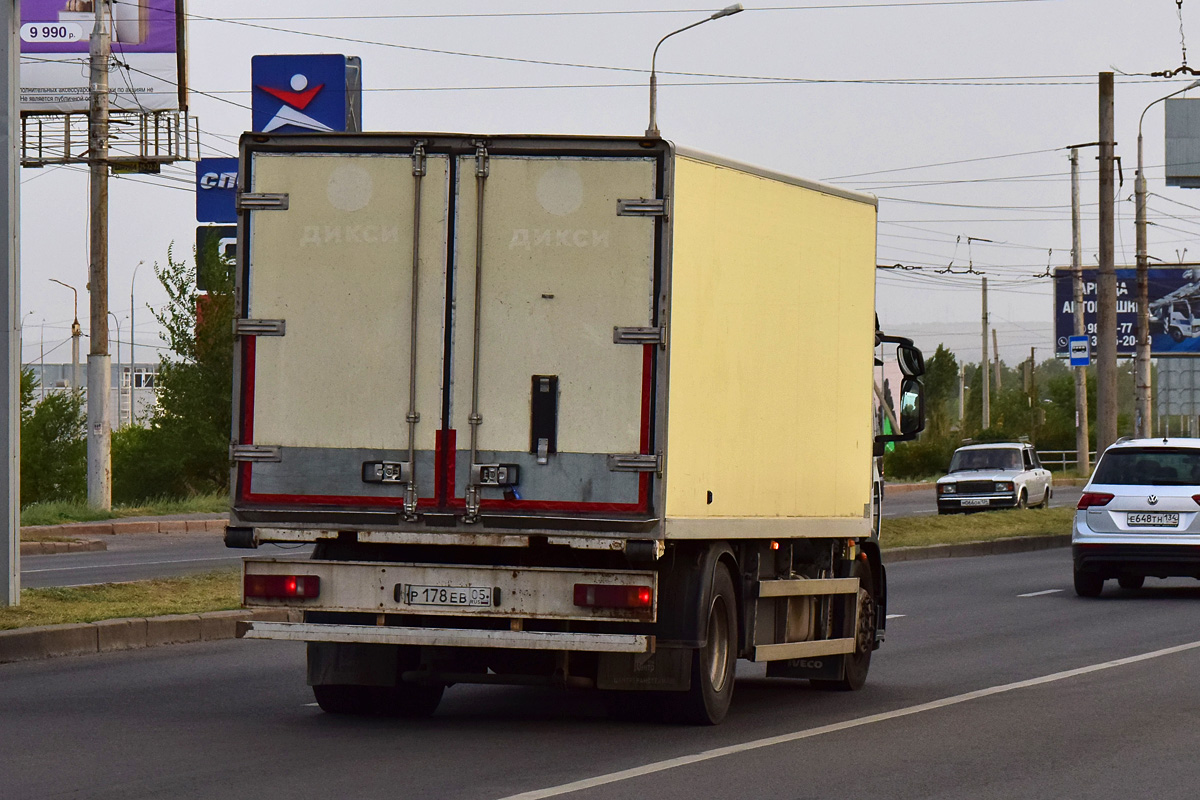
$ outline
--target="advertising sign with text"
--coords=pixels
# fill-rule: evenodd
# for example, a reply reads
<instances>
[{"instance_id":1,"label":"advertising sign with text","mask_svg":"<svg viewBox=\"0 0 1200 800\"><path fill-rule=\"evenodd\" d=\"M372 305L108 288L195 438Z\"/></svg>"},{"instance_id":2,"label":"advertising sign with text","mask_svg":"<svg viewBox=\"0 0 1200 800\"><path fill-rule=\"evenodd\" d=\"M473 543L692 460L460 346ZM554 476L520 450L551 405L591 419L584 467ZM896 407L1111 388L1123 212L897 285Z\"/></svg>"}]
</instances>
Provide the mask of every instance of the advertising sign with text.
<instances>
[{"instance_id":1,"label":"advertising sign with text","mask_svg":"<svg viewBox=\"0 0 1200 800\"><path fill-rule=\"evenodd\" d=\"M1200 265L1182 265L1175 267L1155 267L1148 270L1151 356L1200 355ZM1133 356L1136 348L1137 302L1137 280L1135 268L1116 269L1117 351L1118 356ZM1057 269L1055 273L1055 355L1062 358L1070 357L1069 344L1074 332L1074 307L1071 269ZM1096 327L1097 286L1098 270L1085 268L1082 272L1085 333L1089 339L1090 349L1094 353L1097 346Z\"/></svg>"},{"instance_id":2,"label":"advertising sign with text","mask_svg":"<svg viewBox=\"0 0 1200 800\"><path fill-rule=\"evenodd\" d=\"M183 0L126 0L111 3L109 14L112 56L109 75L110 107L121 112L180 110L185 80L181 79L183 15ZM95 23L94 0L21 0L20 100L22 113L41 112L68 113L89 110L89 42Z\"/></svg>"}]
</instances>

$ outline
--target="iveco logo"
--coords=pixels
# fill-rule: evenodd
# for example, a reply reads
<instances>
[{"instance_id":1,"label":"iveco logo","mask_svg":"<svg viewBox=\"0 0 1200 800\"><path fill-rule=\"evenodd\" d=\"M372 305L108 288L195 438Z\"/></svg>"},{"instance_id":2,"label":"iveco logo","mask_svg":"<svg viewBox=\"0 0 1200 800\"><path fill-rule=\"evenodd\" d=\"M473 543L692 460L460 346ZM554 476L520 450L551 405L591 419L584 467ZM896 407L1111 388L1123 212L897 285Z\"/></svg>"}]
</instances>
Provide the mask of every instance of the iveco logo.
<instances>
[{"instance_id":1,"label":"iveco logo","mask_svg":"<svg viewBox=\"0 0 1200 800\"><path fill-rule=\"evenodd\" d=\"M1147 500L1150 505L1155 505L1158 503L1158 499L1156 495L1149 495Z\"/></svg>"}]
</instances>

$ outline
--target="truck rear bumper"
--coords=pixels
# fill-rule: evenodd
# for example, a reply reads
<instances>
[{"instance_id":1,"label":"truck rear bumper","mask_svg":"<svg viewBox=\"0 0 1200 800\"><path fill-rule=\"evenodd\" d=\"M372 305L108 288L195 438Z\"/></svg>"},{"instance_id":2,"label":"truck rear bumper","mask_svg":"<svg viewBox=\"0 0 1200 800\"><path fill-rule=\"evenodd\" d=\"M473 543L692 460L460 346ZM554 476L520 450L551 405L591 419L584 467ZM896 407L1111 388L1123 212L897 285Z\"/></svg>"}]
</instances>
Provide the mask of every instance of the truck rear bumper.
<instances>
[{"instance_id":1,"label":"truck rear bumper","mask_svg":"<svg viewBox=\"0 0 1200 800\"><path fill-rule=\"evenodd\" d=\"M545 632L413 627L373 626L313 623L252 622L239 632L242 638L319 642L364 643L450 647L491 648L555 651L577 651L623 653L641 653L654 651L655 637L647 635L570 632Z\"/></svg>"}]
</instances>

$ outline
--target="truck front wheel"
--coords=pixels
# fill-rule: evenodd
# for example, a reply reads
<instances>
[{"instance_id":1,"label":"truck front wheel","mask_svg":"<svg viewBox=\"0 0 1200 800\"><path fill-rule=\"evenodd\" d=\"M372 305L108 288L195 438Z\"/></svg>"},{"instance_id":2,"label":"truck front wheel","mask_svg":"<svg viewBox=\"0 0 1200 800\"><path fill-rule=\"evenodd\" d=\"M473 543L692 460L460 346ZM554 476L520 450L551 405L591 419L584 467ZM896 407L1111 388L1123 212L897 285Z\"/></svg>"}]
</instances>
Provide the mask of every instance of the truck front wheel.
<instances>
[{"instance_id":1,"label":"truck front wheel","mask_svg":"<svg viewBox=\"0 0 1200 800\"><path fill-rule=\"evenodd\" d=\"M733 582L726 564L717 563L707 610L706 639L705 644L693 652L691 686L687 692L667 695L667 699L673 706L674 716L681 721L699 725L715 725L723 720L730 706L735 680L738 640L737 601Z\"/></svg>"}]
</instances>

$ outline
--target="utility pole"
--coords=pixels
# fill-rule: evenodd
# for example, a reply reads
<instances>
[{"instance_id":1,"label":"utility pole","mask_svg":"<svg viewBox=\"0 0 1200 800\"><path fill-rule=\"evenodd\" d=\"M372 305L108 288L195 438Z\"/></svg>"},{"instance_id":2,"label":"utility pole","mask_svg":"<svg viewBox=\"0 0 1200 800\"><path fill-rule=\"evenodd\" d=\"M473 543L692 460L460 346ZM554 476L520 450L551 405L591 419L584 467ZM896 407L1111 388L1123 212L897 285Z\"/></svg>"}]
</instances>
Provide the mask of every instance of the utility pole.
<instances>
[{"instance_id":1,"label":"utility pole","mask_svg":"<svg viewBox=\"0 0 1200 800\"><path fill-rule=\"evenodd\" d=\"M959 428L961 433L965 420L965 403L966 399L965 368L965 363L960 363L959 384Z\"/></svg>"},{"instance_id":2,"label":"utility pole","mask_svg":"<svg viewBox=\"0 0 1200 800\"><path fill-rule=\"evenodd\" d=\"M987 280L985 276L982 280L982 355L980 367L981 385L982 426L985 430L990 427L990 398L989 375L988 331Z\"/></svg>"},{"instance_id":3,"label":"utility pole","mask_svg":"<svg viewBox=\"0 0 1200 800\"><path fill-rule=\"evenodd\" d=\"M1101 72L1099 76L1099 263L1097 294L1097 385L1098 425L1096 439L1096 451L1100 453L1117 439L1116 287L1114 240L1115 233L1114 162L1114 84L1112 72Z\"/></svg>"},{"instance_id":4,"label":"utility pole","mask_svg":"<svg viewBox=\"0 0 1200 800\"><path fill-rule=\"evenodd\" d=\"M993 349L994 369L994 375L995 387L998 392L1001 390L1001 367L998 346L998 342L997 329L991 329Z\"/></svg>"},{"instance_id":5,"label":"utility pole","mask_svg":"<svg viewBox=\"0 0 1200 800\"><path fill-rule=\"evenodd\" d=\"M111 362L108 351L108 127L110 36L106 23L109 6L108 0L95 0L95 25L90 40L89 168L91 197L89 294L90 298L90 347L88 359L87 430L87 486L89 507L106 510L111 508L111 426L108 413L111 382Z\"/></svg>"},{"instance_id":6,"label":"utility pole","mask_svg":"<svg viewBox=\"0 0 1200 800\"><path fill-rule=\"evenodd\" d=\"M20 428L20 302L19 135L19 111L20 1L0 0L0 154L0 171L3 187L0 191L0 215L5 221L4 244L0 246L5 302L0 305L0 372L3 376L3 388L0 392L0 409L4 422L0 424L0 457L3 486L0 490L0 525L4 526L0 545L0 606L14 606L20 604L20 530L19 526Z\"/></svg>"},{"instance_id":7,"label":"utility pole","mask_svg":"<svg viewBox=\"0 0 1200 800\"><path fill-rule=\"evenodd\" d=\"M1074 328L1075 335L1086 335L1083 302L1083 284L1081 260L1081 233L1078 147L1072 147L1071 152L1072 261ZM1083 475L1090 474L1090 467L1086 367L1075 367L1076 421L1076 436L1077 470Z\"/></svg>"}]
</instances>

